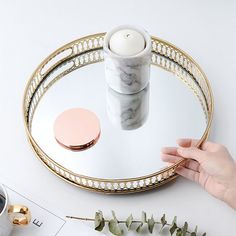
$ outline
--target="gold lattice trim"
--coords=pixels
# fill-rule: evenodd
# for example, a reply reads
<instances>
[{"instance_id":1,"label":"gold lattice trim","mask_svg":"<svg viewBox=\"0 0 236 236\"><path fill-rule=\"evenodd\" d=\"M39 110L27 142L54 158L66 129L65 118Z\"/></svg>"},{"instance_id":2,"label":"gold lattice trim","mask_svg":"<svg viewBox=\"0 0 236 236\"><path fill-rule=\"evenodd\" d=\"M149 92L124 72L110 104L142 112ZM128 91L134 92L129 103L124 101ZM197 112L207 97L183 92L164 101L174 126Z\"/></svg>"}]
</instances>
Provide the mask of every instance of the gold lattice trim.
<instances>
[{"instance_id":1,"label":"gold lattice trim","mask_svg":"<svg viewBox=\"0 0 236 236\"><path fill-rule=\"evenodd\" d=\"M94 63L103 61L103 40L105 32L78 39L70 43L65 45L57 50L44 60L33 73L27 85L25 90L23 108L26 131L29 142L38 158L54 173L65 180L73 184L83 188L99 192L114 194L114 193L123 194L144 191L158 187L170 181L176 177L175 170L182 163L179 162L162 170L152 174L135 178L123 179L101 179L77 174L70 171L57 163L44 152L33 138L31 134L31 127L34 113L40 100L49 88L57 81L69 73L81 67ZM207 125L206 129L198 144L200 146L203 141L207 139L211 125L213 110L213 99L211 89L208 81L205 75L195 61L184 52L173 45L156 37L152 37L152 65L160 67L175 74L180 79L191 89L198 98L205 114Z\"/></svg>"}]
</instances>

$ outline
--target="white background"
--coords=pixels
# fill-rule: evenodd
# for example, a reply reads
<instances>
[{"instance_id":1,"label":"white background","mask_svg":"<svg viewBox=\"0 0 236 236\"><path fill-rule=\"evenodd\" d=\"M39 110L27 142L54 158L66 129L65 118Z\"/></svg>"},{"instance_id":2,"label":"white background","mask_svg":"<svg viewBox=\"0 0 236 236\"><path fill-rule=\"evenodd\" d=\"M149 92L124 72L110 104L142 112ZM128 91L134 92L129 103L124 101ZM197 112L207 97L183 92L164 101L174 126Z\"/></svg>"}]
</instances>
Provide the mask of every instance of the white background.
<instances>
[{"instance_id":1,"label":"white background","mask_svg":"<svg viewBox=\"0 0 236 236\"><path fill-rule=\"evenodd\" d=\"M206 73L211 83L215 99L215 113L212 131L211 140L223 143L228 147L232 154L236 159L236 94L235 90L236 82L235 74L236 54L236 2L232 0L224 1L212 0L204 1L182 0L178 1L140 0L128 0L111 1L107 0L81 1L76 0L60 1L26 1L0 0L0 82L0 141L1 145L0 164L0 173L28 187L52 204L68 214L91 217L97 209L102 209L108 215L110 209L114 209L119 217L126 217L131 211L137 217L142 210L156 214L166 213L170 220L176 214L181 221L187 220L191 226L198 224L200 229L213 236L236 235L236 212L232 210L223 203L208 195L201 187L182 178L173 183L158 190L145 193L125 196L105 196L81 190L62 181L47 170L34 156L26 140L23 124L22 113L22 101L23 91L30 74L43 59L58 47L79 37L89 34L106 31L119 24L136 24L146 28L150 33L173 43L191 55L201 66Z\"/></svg>"}]
</instances>

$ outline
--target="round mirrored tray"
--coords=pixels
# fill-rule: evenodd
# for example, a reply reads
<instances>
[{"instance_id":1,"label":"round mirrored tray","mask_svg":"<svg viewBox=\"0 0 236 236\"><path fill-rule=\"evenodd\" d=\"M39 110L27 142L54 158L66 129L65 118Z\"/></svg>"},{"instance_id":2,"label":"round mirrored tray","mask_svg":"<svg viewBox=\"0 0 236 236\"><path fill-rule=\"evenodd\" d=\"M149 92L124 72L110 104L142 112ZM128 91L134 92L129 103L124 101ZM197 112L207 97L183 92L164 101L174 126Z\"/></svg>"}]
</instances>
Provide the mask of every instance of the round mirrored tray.
<instances>
[{"instance_id":1,"label":"round mirrored tray","mask_svg":"<svg viewBox=\"0 0 236 236\"><path fill-rule=\"evenodd\" d=\"M208 136L211 124L213 109L213 100L210 85L205 75L193 59L184 52L173 45L156 37L152 37L152 62L150 83L145 89L138 93L131 95L126 95L118 93L109 88L106 83L103 63L97 63L103 61L103 40L105 32L78 39L58 49L43 61L32 75L26 87L23 107L25 125L29 142L38 158L55 174L68 182L83 188L100 192L114 194L123 194L144 191L158 187L176 178L175 168L183 163L181 161L168 167L160 160L160 149L164 146L175 145L176 138L183 137L190 137L199 139L198 147ZM101 133L95 145L85 150L77 152L66 149L59 145L54 136L53 129L55 120L62 112L72 108L85 108L95 113L100 122Z\"/></svg>"}]
</instances>

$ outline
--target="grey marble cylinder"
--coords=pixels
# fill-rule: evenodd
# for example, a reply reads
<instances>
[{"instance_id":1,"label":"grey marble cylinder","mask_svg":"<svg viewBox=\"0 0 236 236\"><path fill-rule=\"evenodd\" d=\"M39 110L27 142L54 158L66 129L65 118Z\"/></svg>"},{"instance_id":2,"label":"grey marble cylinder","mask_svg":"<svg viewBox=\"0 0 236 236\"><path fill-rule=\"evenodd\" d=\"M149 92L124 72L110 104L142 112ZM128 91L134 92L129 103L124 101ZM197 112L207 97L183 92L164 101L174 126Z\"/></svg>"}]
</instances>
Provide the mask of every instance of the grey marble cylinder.
<instances>
[{"instance_id":1,"label":"grey marble cylinder","mask_svg":"<svg viewBox=\"0 0 236 236\"><path fill-rule=\"evenodd\" d=\"M144 89L137 93L133 94L122 94L115 91L109 87L107 87L107 111L109 119L113 125L123 130L133 130L139 128L144 124L147 119L149 112L149 83Z\"/></svg>"},{"instance_id":2,"label":"grey marble cylinder","mask_svg":"<svg viewBox=\"0 0 236 236\"><path fill-rule=\"evenodd\" d=\"M124 25L115 28L109 32L105 35L103 47L104 51L105 71L107 84L114 90L120 93L127 94L132 94L136 93L140 91L146 87L149 81L150 75L151 53L151 38L149 34L144 30L138 27L128 25ZM130 29L135 30L143 35L145 42L145 46L144 50L137 54L132 56L122 56L115 53L110 50L109 43L111 36L116 32L123 29Z\"/></svg>"}]
</instances>

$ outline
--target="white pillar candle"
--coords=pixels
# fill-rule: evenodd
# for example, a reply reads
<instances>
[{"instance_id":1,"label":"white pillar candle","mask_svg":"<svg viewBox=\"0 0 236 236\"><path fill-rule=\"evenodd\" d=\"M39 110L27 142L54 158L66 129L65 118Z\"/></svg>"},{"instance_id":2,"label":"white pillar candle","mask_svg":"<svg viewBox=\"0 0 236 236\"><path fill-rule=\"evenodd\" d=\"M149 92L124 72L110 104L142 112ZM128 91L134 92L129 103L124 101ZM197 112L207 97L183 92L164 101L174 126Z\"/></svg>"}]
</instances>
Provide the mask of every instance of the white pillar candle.
<instances>
[{"instance_id":1,"label":"white pillar candle","mask_svg":"<svg viewBox=\"0 0 236 236\"><path fill-rule=\"evenodd\" d=\"M142 34L135 30L129 29L123 29L116 32L111 36L109 44L110 50L115 53L121 56L132 56L137 54L144 50L145 46L145 40Z\"/></svg>"},{"instance_id":2,"label":"white pillar candle","mask_svg":"<svg viewBox=\"0 0 236 236\"><path fill-rule=\"evenodd\" d=\"M134 94L140 91L146 87L149 81L150 74L151 54L151 38L149 34L144 30L138 27L127 25L117 27L106 34L104 38L104 45L103 43L105 66L106 80L108 85L114 90L120 93L127 94Z\"/></svg>"}]
</instances>

